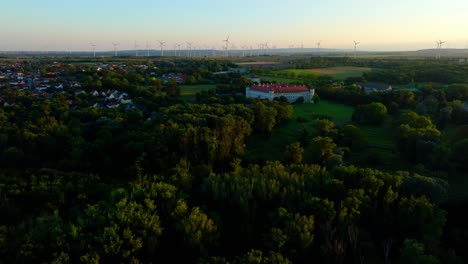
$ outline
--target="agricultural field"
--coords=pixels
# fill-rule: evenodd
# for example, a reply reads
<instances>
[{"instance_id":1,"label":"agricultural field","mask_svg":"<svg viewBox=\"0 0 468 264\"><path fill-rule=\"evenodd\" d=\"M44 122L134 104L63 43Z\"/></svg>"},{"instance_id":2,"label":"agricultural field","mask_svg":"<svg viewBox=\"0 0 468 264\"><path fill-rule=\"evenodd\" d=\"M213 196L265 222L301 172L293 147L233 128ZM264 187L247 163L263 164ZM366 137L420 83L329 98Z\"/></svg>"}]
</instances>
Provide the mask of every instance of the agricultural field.
<instances>
[{"instance_id":1,"label":"agricultural field","mask_svg":"<svg viewBox=\"0 0 468 264\"><path fill-rule=\"evenodd\" d=\"M297 69L283 70L286 72L295 74L299 76L303 74L328 75L337 80L343 80L350 77L360 77L363 73L372 71L372 69L367 67L329 67L331 68L309 69Z\"/></svg>"},{"instance_id":2,"label":"agricultural field","mask_svg":"<svg viewBox=\"0 0 468 264\"><path fill-rule=\"evenodd\" d=\"M367 67L329 67L331 68L309 69L290 69L275 71L271 71L263 73L258 75L262 80L264 82L274 82L291 83L302 82L306 79L312 79L321 75L327 75L331 77L336 80L344 80L350 77L361 77L364 73L372 71L372 69Z\"/></svg>"}]
</instances>

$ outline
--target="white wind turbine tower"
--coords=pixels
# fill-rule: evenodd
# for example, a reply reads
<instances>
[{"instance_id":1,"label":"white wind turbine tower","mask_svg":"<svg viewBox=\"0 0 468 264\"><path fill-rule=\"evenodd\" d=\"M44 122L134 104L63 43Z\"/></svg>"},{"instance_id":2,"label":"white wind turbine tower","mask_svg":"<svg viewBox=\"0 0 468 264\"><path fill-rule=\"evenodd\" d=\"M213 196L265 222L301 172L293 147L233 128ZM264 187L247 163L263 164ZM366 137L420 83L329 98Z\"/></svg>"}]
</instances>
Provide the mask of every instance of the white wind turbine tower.
<instances>
[{"instance_id":1,"label":"white wind turbine tower","mask_svg":"<svg viewBox=\"0 0 468 264\"><path fill-rule=\"evenodd\" d=\"M117 57L117 49L120 44L121 43L115 42L112 43L112 44L114 48L114 56Z\"/></svg>"},{"instance_id":2,"label":"white wind turbine tower","mask_svg":"<svg viewBox=\"0 0 468 264\"><path fill-rule=\"evenodd\" d=\"M264 48L264 43L259 43L258 45L257 56L263 55L263 53L265 46Z\"/></svg>"},{"instance_id":3,"label":"white wind turbine tower","mask_svg":"<svg viewBox=\"0 0 468 264\"><path fill-rule=\"evenodd\" d=\"M139 46L136 40L135 40L134 44L135 54L136 58L138 55L138 50Z\"/></svg>"},{"instance_id":4,"label":"white wind turbine tower","mask_svg":"<svg viewBox=\"0 0 468 264\"><path fill-rule=\"evenodd\" d=\"M247 46L241 46L242 50L242 57L245 57L245 53Z\"/></svg>"},{"instance_id":5,"label":"white wind turbine tower","mask_svg":"<svg viewBox=\"0 0 468 264\"><path fill-rule=\"evenodd\" d=\"M174 57L177 57L177 49L178 45L176 42L174 45Z\"/></svg>"},{"instance_id":6,"label":"white wind turbine tower","mask_svg":"<svg viewBox=\"0 0 468 264\"><path fill-rule=\"evenodd\" d=\"M96 53L95 50L96 45L92 42L90 42L88 43L92 46L93 52L93 57L95 58Z\"/></svg>"},{"instance_id":7,"label":"white wind turbine tower","mask_svg":"<svg viewBox=\"0 0 468 264\"><path fill-rule=\"evenodd\" d=\"M265 55L268 55L268 52L270 48L269 47L267 42L266 41L263 45L265 51Z\"/></svg>"},{"instance_id":8,"label":"white wind turbine tower","mask_svg":"<svg viewBox=\"0 0 468 264\"><path fill-rule=\"evenodd\" d=\"M158 41L160 45L161 53L161 57L164 55L163 50L163 48L166 42L165 42L161 40L162 41Z\"/></svg>"},{"instance_id":9,"label":"white wind turbine tower","mask_svg":"<svg viewBox=\"0 0 468 264\"><path fill-rule=\"evenodd\" d=\"M354 58L356 58L357 45L361 43L356 41L354 40L353 39L354 45Z\"/></svg>"},{"instance_id":10,"label":"white wind turbine tower","mask_svg":"<svg viewBox=\"0 0 468 264\"><path fill-rule=\"evenodd\" d=\"M317 44L317 51L320 52L321 46L321 44L322 40L321 40L315 44Z\"/></svg>"},{"instance_id":11,"label":"white wind turbine tower","mask_svg":"<svg viewBox=\"0 0 468 264\"><path fill-rule=\"evenodd\" d=\"M191 57L192 47L193 42L186 42L187 44L188 52L188 56Z\"/></svg>"},{"instance_id":12,"label":"white wind turbine tower","mask_svg":"<svg viewBox=\"0 0 468 264\"><path fill-rule=\"evenodd\" d=\"M437 58L440 59L441 57L441 52L442 46L445 42L446 44L446 41L443 41L439 40L438 42L437 40L438 47L438 51Z\"/></svg>"},{"instance_id":13,"label":"white wind turbine tower","mask_svg":"<svg viewBox=\"0 0 468 264\"><path fill-rule=\"evenodd\" d=\"M178 56L182 55L181 54L181 45L183 44L180 43L178 44L177 45L178 49L179 53L178 51Z\"/></svg>"},{"instance_id":14,"label":"white wind turbine tower","mask_svg":"<svg viewBox=\"0 0 468 264\"><path fill-rule=\"evenodd\" d=\"M225 48L224 46L225 52L225 53L226 58L229 54L228 55L229 42L230 44L229 40L230 36L229 36L224 40L221 41L225 42Z\"/></svg>"},{"instance_id":15,"label":"white wind turbine tower","mask_svg":"<svg viewBox=\"0 0 468 264\"><path fill-rule=\"evenodd\" d=\"M146 43L147 58L148 57L150 56L150 44L147 40Z\"/></svg>"}]
</instances>

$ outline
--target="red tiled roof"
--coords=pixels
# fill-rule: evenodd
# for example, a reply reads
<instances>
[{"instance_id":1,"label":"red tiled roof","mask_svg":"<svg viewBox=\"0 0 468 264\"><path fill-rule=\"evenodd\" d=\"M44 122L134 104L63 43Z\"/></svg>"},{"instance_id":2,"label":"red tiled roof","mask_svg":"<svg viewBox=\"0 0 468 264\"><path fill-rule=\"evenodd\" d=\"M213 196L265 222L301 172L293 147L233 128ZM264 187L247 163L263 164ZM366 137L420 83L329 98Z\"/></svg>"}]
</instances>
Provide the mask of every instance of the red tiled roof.
<instances>
[{"instance_id":1,"label":"red tiled roof","mask_svg":"<svg viewBox=\"0 0 468 264\"><path fill-rule=\"evenodd\" d=\"M250 89L256 91L264 92L268 92L272 91L275 93L291 93L308 92L309 90L308 86L303 85L299 85L281 84L260 84L258 85L252 85Z\"/></svg>"}]
</instances>

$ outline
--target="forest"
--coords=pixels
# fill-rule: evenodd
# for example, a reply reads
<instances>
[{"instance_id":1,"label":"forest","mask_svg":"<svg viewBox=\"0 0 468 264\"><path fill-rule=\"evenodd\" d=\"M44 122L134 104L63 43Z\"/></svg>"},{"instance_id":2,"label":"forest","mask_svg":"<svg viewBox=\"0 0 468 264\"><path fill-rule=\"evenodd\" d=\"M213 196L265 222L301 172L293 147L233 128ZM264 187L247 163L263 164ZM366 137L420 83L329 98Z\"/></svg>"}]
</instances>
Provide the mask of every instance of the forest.
<instances>
[{"instance_id":1,"label":"forest","mask_svg":"<svg viewBox=\"0 0 468 264\"><path fill-rule=\"evenodd\" d=\"M1 62L0 72L6 76L12 72L46 77L51 86L44 90L20 89L0 77L0 187L0 263L328 263L464 263L468 261L468 218L462 214L468 207L468 198L452 198L451 179L456 178L468 182L468 110L468 67L453 62L329 59L310 58L290 62L292 68L355 66L379 68L358 78L350 78L338 87L331 78L319 77L301 81L316 88L315 105L324 99L354 107L351 123L340 124L327 116L312 116L297 122L311 122L314 128L295 134L296 142L270 152L281 153L281 160L266 160L245 155L249 137L270 138L273 131L291 122L295 105L288 104L284 98L272 101L243 98L242 93L251 82L246 76L234 71L223 74L213 74L237 67L233 62L220 60L128 61L118 63L40 60ZM362 127L380 127L386 124L392 136L399 161L390 168L384 166L362 132ZM180 96L183 86L173 80L164 82L162 76L171 73L183 73L188 84L215 84L217 89L198 93L193 103ZM402 89L387 93L365 93L359 82L372 81L396 84L419 82L416 92ZM116 108L105 107L94 93L100 94L112 88L132 99L132 106L121 104ZM74 87L70 83L81 83L80 92ZM63 88L53 88L63 82Z\"/></svg>"}]
</instances>

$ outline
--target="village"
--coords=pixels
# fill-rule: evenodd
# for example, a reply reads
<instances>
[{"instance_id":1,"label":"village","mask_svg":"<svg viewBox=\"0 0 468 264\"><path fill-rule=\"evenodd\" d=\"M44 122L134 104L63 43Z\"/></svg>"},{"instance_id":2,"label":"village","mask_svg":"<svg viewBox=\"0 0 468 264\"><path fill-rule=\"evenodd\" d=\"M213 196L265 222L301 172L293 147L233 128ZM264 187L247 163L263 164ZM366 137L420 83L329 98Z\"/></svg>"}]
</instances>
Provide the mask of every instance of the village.
<instances>
[{"instance_id":1,"label":"village","mask_svg":"<svg viewBox=\"0 0 468 264\"><path fill-rule=\"evenodd\" d=\"M156 78L156 73L146 65L136 65L128 66L124 64L112 64L97 63L90 66L84 66L54 62L50 64L42 64L32 65L26 62L0 62L0 106L7 107L11 107L15 105L15 98L5 98L1 90L6 88L10 88L19 92L29 93L38 99L49 99L59 95L64 96L68 105L72 109L87 107L112 109L122 107L125 109L132 109L136 107L130 95L124 90L119 82L115 87L103 87L102 81L105 77L102 76L98 77L96 82L90 82L84 83L77 78L76 72L81 72L85 75L94 75L94 77L103 72L129 72L142 71L147 72L153 81L156 80L162 84L167 84L172 81L178 84L184 84L187 78L185 74L179 73L172 73L162 74ZM87 105L82 105L82 101L87 102Z\"/></svg>"}]
</instances>

